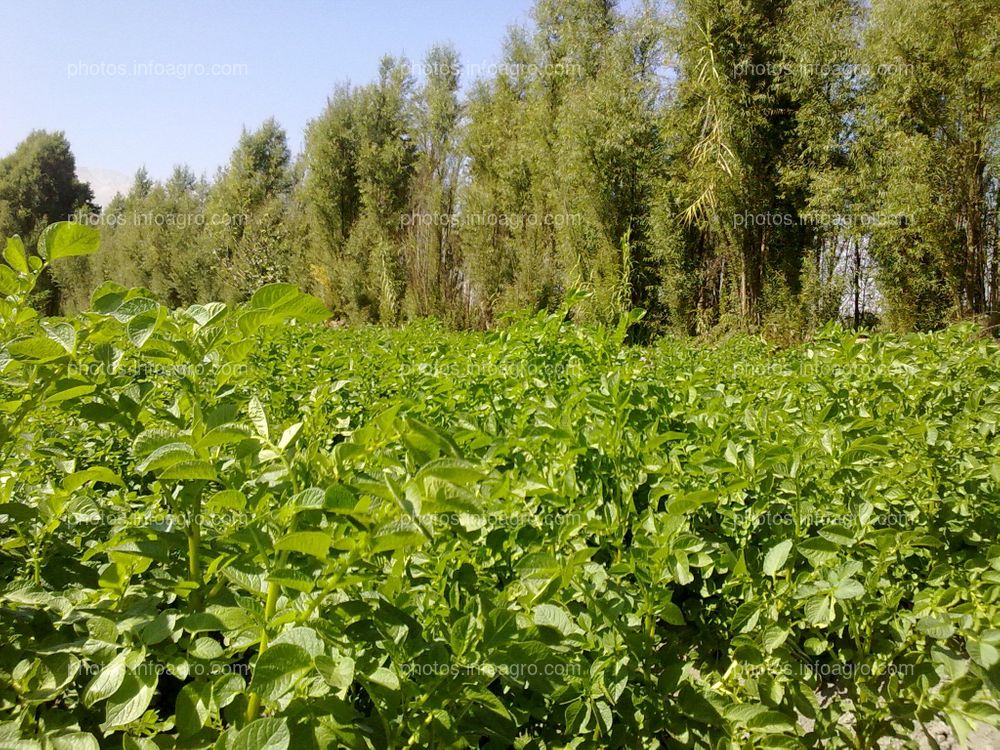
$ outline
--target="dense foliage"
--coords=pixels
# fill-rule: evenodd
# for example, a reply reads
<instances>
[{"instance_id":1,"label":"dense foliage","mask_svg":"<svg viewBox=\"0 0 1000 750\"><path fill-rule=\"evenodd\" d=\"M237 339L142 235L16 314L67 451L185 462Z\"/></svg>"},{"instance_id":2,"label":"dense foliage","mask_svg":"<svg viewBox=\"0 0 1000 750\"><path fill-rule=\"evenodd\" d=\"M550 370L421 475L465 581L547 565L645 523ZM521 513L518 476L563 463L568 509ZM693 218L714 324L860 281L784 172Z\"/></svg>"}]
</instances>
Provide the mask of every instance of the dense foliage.
<instances>
[{"instance_id":1,"label":"dense foliage","mask_svg":"<svg viewBox=\"0 0 1000 750\"><path fill-rule=\"evenodd\" d=\"M943 716L960 738L979 720L1000 725L1000 441L999 346L964 326L933 334L856 336L831 327L800 349L776 351L759 339L738 338L711 350L667 339L650 348L623 345L633 313L615 328L566 324L569 305L488 334L448 332L437 325L330 330L320 301L281 283L264 286L241 305L205 304L170 310L141 290L106 285L95 291L89 310L71 318L40 319L26 301L43 268L95 250L97 233L63 222L43 232L37 256L16 239L6 242L0 281L0 744L21 748L304 748L503 747L876 748L879 738L912 736L912 723Z\"/></svg>"},{"instance_id":2,"label":"dense foliage","mask_svg":"<svg viewBox=\"0 0 1000 750\"><path fill-rule=\"evenodd\" d=\"M372 83L337 86L306 130L302 154L291 155L285 133L272 119L244 133L226 166L208 182L182 167L160 184L140 172L131 190L86 218L102 228L101 253L56 269L56 303L65 312L86 308L90 291L105 279L148 288L171 305L244 300L262 283L288 281L319 296L341 320L390 323L433 315L454 327L489 328L510 311L555 310L573 288L591 293L573 310L577 319L607 325L635 306L650 313L631 332L637 340L665 332L695 334L748 329L786 340L801 338L832 320L917 331L1000 311L1000 7L995 0L655 0L621 6L612 0L537 0L530 25L511 29L500 59L463 60L449 47L433 47L422 61L386 57ZM35 133L0 164L0 236L17 233L32 241L48 222L65 219L85 201L62 135Z\"/></svg>"}]
</instances>

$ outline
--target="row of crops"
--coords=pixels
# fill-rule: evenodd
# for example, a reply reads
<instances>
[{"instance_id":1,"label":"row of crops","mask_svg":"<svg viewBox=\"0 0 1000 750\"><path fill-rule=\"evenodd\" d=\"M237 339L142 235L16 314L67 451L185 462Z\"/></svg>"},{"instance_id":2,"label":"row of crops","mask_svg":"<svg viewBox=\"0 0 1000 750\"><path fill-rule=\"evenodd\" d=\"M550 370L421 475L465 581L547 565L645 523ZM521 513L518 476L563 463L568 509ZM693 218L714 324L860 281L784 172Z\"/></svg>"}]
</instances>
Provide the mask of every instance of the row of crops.
<instances>
[{"instance_id":1,"label":"row of crops","mask_svg":"<svg viewBox=\"0 0 1000 750\"><path fill-rule=\"evenodd\" d=\"M638 348L625 344L628 319L615 330L566 324L566 309L487 333L454 333L427 322L402 329L326 329L322 304L284 284L266 286L240 307L206 304L171 312L144 292L105 285L94 293L91 310L71 319L40 319L26 302L46 264L93 251L97 239L84 227L57 223L45 233L37 256L8 240L0 281L0 747L264 750L295 748L873 748L891 736L909 742L921 724L942 718L960 740L981 723L1000 724L1000 381L1000 346L965 326L930 335L857 337L832 328L806 346L784 352L745 337L709 349L676 340Z\"/></svg>"}]
</instances>

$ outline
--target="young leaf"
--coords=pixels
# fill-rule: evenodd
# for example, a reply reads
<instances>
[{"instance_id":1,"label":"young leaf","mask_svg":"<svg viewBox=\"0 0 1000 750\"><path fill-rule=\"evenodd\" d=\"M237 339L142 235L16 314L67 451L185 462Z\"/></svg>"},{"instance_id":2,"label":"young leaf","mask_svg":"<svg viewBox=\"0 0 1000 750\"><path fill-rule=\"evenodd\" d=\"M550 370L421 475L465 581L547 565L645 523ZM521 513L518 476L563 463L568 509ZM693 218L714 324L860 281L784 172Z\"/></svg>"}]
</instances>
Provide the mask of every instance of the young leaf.
<instances>
[{"instance_id":1,"label":"young leaf","mask_svg":"<svg viewBox=\"0 0 1000 750\"><path fill-rule=\"evenodd\" d=\"M139 314L129 319L126 325L126 330L128 338L136 347L141 349L155 332L159 324L159 315L157 310L150 310Z\"/></svg>"},{"instance_id":2,"label":"young leaf","mask_svg":"<svg viewBox=\"0 0 1000 750\"><path fill-rule=\"evenodd\" d=\"M100 234L98 230L75 222L62 221L49 225L44 231L39 242L39 251L42 257L50 261L65 257L93 254L98 249L100 242Z\"/></svg>"},{"instance_id":3,"label":"young leaf","mask_svg":"<svg viewBox=\"0 0 1000 750\"><path fill-rule=\"evenodd\" d=\"M286 720L281 718L264 718L253 721L239 731L233 739L226 743L226 750L288 750L290 744L291 734Z\"/></svg>"},{"instance_id":4,"label":"young leaf","mask_svg":"<svg viewBox=\"0 0 1000 750\"><path fill-rule=\"evenodd\" d=\"M124 651L118 653L88 684L84 690L81 701L85 707L91 707L97 703L110 697L119 689L126 676L126 657L128 653Z\"/></svg>"},{"instance_id":5,"label":"young leaf","mask_svg":"<svg viewBox=\"0 0 1000 750\"><path fill-rule=\"evenodd\" d=\"M297 645L289 643L280 643L272 646L259 656L254 664L250 689L261 696L266 701L276 701L293 689L298 680L313 667L312 658L304 649Z\"/></svg>"},{"instance_id":6,"label":"young leaf","mask_svg":"<svg viewBox=\"0 0 1000 750\"><path fill-rule=\"evenodd\" d=\"M140 718L148 707L155 692L157 681L157 675L155 669L142 669L136 672L128 672L117 691L108 700L106 707L106 718L101 728L108 731L125 726Z\"/></svg>"},{"instance_id":7,"label":"young leaf","mask_svg":"<svg viewBox=\"0 0 1000 750\"><path fill-rule=\"evenodd\" d=\"M305 554L324 560L328 557L329 549L332 539L328 533L316 531L302 531L288 534L275 542L274 549L280 551L293 551Z\"/></svg>"},{"instance_id":8,"label":"young leaf","mask_svg":"<svg viewBox=\"0 0 1000 750\"><path fill-rule=\"evenodd\" d=\"M3 257L14 270L20 273L28 273L29 269L27 261L27 256L24 245L19 236L15 235L6 240L5 248L3 253Z\"/></svg>"},{"instance_id":9,"label":"young leaf","mask_svg":"<svg viewBox=\"0 0 1000 750\"><path fill-rule=\"evenodd\" d=\"M788 558L789 553L792 548L792 540L786 540L779 543L770 549L765 557L763 565L763 571L765 575L774 576L784 565Z\"/></svg>"},{"instance_id":10,"label":"young leaf","mask_svg":"<svg viewBox=\"0 0 1000 750\"><path fill-rule=\"evenodd\" d=\"M258 435L265 441L269 439L270 431L268 420L263 405L257 397L253 396L250 400L248 406L248 411L251 422Z\"/></svg>"}]
</instances>

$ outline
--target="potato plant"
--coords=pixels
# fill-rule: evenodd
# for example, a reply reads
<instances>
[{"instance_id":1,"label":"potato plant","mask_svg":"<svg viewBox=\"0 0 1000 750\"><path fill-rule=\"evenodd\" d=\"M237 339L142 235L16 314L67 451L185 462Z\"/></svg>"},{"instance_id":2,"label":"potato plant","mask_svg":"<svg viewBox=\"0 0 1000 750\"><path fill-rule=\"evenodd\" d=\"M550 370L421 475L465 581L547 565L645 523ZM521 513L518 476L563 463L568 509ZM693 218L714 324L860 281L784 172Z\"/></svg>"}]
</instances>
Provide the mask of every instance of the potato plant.
<instances>
[{"instance_id":1,"label":"potato plant","mask_svg":"<svg viewBox=\"0 0 1000 750\"><path fill-rule=\"evenodd\" d=\"M323 304L286 284L265 285L244 304L167 309L144 290L105 285L94 292L90 311L69 319L40 319L28 302L44 267L97 248L93 230L64 222L48 227L34 255L15 237L5 243L0 286L0 747L281 750L288 748L876 748L884 737L911 741L931 719L944 718L960 739L981 722L1000 724L1000 442L999 346L964 326L933 334L869 338L831 327L808 346L781 352L756 339L737 339L710 349L671 339L646 348L624 344L634 313L613 330L566 324L570 306L484 334L450 332L428 321L401 329L327 329Z\"/></svg>"}]
</instances>

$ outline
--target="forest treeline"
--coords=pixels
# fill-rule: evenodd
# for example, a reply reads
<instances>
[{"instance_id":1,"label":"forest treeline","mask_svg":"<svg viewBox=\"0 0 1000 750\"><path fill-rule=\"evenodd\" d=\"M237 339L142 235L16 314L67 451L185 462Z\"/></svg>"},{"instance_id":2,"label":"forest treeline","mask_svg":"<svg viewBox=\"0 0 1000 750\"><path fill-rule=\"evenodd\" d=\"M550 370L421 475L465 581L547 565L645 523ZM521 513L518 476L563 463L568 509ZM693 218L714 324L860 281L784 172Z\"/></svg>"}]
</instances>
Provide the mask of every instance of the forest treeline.
<instances>
[{"instance_id":1,"label":"forest treeline","mask_svg":"<svg viewBox=\"0 0 1000 750\"><path fill-rule=\"evenodd\" d=\"M644 332L704 333L737 329L796 336L832 319L904 329L926 329L999 310L1000 0L679 0L622 10L611 0L538 0L530 26L510 30L501 59L487 74L465 82L463 62L449 45L434 47L421 62L386 56L373 83L336 86L322 112L307 127L303 154L292 155L286 134L273 119L243 134L227 165L210 181L181 166L164 182L139 171L129 192L98 209L88 186L77 179L70 147L62 133L34 132L0 163L0 235L19 233L31 243L49 221L74 217L102 228L101 252L63 264L47 282L45 302L53 313L85 307L91 290L106 279L147 288L170 304L242 299L263 283L287 279L320 296L341 320L391 323L431 315L459 327L487 327L508 311L552 309L573 289L591 293L575 310L580 319L609 323L636 306L647 310Z\"/></svg>"}]
</instances>

